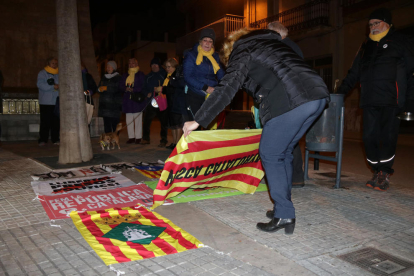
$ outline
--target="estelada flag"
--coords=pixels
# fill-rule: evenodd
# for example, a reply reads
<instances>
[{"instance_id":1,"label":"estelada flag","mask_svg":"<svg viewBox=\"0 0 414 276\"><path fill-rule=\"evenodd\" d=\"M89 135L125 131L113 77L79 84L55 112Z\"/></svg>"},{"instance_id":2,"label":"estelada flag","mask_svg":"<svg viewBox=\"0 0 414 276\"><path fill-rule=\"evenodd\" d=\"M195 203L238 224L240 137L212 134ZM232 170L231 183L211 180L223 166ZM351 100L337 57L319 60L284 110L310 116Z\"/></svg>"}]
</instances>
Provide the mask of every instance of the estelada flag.
<instances>
[{"instance_id":1,"label":"estelada flag","mask_svg":"<svg viewBox=\"0 0 414 276\"><path fill-rule=\"evenodd\" d=\"M74 211L70 213L73 222L83 237L103 261L107 265L161 256L180 252L201 247L204 245L190 234L175 225L169 220L154 212L150 211L144 207L139 206L134 207L114 208L98 211L92 211L82 212ZM126 223L133 225L147 225L167 228L148 244L141 244L130 241L123 241L119 239L105 238L103 236L119 225Z\"/></svg>"},{"instance_id":2,"label":"estelada flag","mask_svg":"<svg viewBox=\"0 0 414 276\"><path fill-rule=\"evenodd\" d=\"M185 138L183 136L165 163L163 172L153 195L153 208L163 204L166 199L177 195L190 187L195 188L200 188L218 186L236 189L245 193L254 193L264 175L263 169L258 152L262 129L256 129L254 130L225 130L203 131L193 131L190 135Z\"/></svg>"},{"instance_id":3,"label":"estelada flag","mask_svg":"<svg viewBox=\"0 0 414 276\"><path fill-rule=\"evenodd\" d=\"M142 174L147 177L152 179L156 179L160 178L163 168L162 166L147 166L141 165L143 166L135 166L135 169Z\"/></svg>"}]
</instances>

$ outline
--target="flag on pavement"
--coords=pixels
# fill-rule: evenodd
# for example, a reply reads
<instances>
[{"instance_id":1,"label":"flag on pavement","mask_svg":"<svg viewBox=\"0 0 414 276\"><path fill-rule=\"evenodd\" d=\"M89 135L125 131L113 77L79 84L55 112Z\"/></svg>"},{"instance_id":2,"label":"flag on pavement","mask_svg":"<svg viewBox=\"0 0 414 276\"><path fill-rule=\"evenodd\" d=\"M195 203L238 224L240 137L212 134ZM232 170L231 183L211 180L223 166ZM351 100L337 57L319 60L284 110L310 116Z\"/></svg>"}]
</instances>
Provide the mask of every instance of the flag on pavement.
<instances>
[{"instance_id":1,"label":"flag on pavement","mask_svg":"<svg viewBox=\"0 0 414 276\"><path fill-rule=\"evenodd\" d=\"M183 136L167 160L156 188L153 197L153 208L163 204L166 199L176 196L188 188L200 188L218 186L236 189L245 193L254 193L264 175L263 169L258 152L261 135L261 129L253 130L229 130L197 131L193 132L185 138Z\"/></svg>"},{"instance_id":2,"label":"flag on pavement","mask_svg":"<svg viewBox=\"0 0 414 276\"><path fill-rule=\"evenodd\" d=\"M129 241L134 243L143 244L150 244L152 240L158 237L167 227L159 227L147 225L143 225L130 223L122 223L117 226L104 235L103 237L112 239L116 239L122 241Z\"/></svg>"},{"instance_id":3,"label":"flag on pavement","mask_svg":"<svg viewBox=\"0 0 414 276\"><path fill-rule=\"evenodd\" d=\"M75 225L83 237L103 261L107 265L126 262L172 254L204 246L203 244L190 234L175 225L169 220L156 213L150 211L144 207L140 206L135 207L113 208L104 210L83 212L73 211L70 215ZM161 227L165 229L148 244L141 244L128 240L142 236L148 236L150 233L144 234L136 225ZM124 231L126 231L127 241L116 238L112 238L111 230L115 229L120 225L124 225ZM126 219L121 219L121 217L128 218L130 222L125 223ZM116 222L121 224L107 224ZM157 233L151 233L153 237ZM111 238L105 236L110 234Z\"/></svg>"},{"instance_id":4,"label":"flag on pavement","mask_svg":"<svg viewBox=\"0 0 414 276\"><path fill-rule=\"evenodd\" d=\"M159 179L161 175L163 168L163 166L135 166L135 169L142 174L147 177L153 179Z\"/></svg>"}]
</instances>

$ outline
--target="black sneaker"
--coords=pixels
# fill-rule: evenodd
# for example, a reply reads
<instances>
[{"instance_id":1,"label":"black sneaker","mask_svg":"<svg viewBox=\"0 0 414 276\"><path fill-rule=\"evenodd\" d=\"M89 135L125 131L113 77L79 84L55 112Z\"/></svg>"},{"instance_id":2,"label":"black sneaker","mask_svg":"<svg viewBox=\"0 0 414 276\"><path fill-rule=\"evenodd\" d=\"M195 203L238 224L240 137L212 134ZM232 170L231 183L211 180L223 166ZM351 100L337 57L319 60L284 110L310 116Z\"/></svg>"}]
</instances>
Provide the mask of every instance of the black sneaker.
<instances>
[{"instance_id":1,"label":"black sneaker","mask_svg":"<svg viewBox=\"0 0 414 276\"><path fill-rule=\"evenodd\" d=\"M377 186L378 178L378 172L374 172L373 177L369 180L367 181L366 186L370 188L375 188Z\"/></svg>"},{"instance_id":2,"label":"black sneaker","mask_svg":"<svg viewBox=\"0 0 414 276\"><path fill-rule=\"evenodd\" d=\"M389 180L390 174L384 172L380 172L378 173L378 177L377 186L373 188L376 190L382 191L386 191L389 188L390 184Z\"/></svg>"}]
</instances>

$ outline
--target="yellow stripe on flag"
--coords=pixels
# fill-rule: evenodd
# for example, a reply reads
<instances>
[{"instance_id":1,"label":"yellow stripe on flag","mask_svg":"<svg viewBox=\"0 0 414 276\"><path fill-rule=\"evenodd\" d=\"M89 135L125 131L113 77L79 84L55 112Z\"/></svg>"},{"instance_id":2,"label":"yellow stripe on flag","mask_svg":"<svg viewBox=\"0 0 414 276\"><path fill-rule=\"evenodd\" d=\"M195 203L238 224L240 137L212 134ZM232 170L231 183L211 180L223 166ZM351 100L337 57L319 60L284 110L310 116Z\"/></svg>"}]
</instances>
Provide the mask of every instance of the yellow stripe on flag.
<instances>
[{"instance_id":1,"label":"yellow stripe on flag","mask_svg":"<svg viewBox=\"0 0 414 276\"><path fill-rule=\"evenodd\" d=\"M80 213L73 211L70 215L75 225L81 234L91 247L101 258L106 265L133 260L138 260L154 256L161 256L176 252L171 250L170 247L174 248L178 253L186 250L203 246L203 244L190 234L173 224L172 222L158 214L150 211L144 207L125 207L118 210L112 209L107 209L100 212L93 211ZM165 230L157 239L156 245L152 242L146 245L140 245L115 239L111 239L102 237L106 233L113 229L113 227L97 222L102 221L102 217L113 217L127 215L133 215L140 214L141 216L137 222L143 225L149 225L162 227L167 223L171 228ZM187 248L181 245L178 240L186 244ZM167 231L173 233L172 237Z\"/></svg>"},{"instance_id":2,"label":"yellow stripe on flag","mask_svg":"<svg viewBox=\"0 0 414 276\"><path fill-rule=\"evenodd\" d=\"M177 146L177 151L174 151L166 161L165 165L156 189L154 190L153 209L162 204L166 199L177 195L193 185L197 185L197 187L208 187L217 186L233 188L246 193L254 193L264 175L259 155L259 149L261 134L262 130L216 130L214 131L200 131L192 132L187 138L182 137Z\"/></svg>"},{"instance_id":3,"label":"yellow stripe on flag","mask_svg":"<svg viewBox=\"0 0 414 276\"><path fill-rule=\"evenodd\" d=\"M154 194L158 195L162 195L164 196L168 194L168 192L177 187L190 187L195 184L199 182L206 182L221 178L228 175L237 174L247 174L247 173L251 176L256 177L260 181L263 177L263 172L262 170L250 167L243 167L241 168L208 178L204 179L206 180L198 181L187 182L176 180L173 185L167 190L160 190L158 189L154 190ZM221 186L236 189L235 186L243 182L235 180L234 181L227 183L225 180L222 185L216 185L217 183L214 183L216 186ZM207 187L212 185L210 184L205 184L203 185L197 185L197 188L202 188ZM174 197L172 196L167 196L167 198ZM169 176L164 176L165 178Z\"/></svg>"},{"instance_id":4,"label":"yellow stripe on flag","mask_svg":"<svg viewBox=\"0 0 414 276\"><path fill-rule=\"evenodd\" d=\"M102 244L97 241L96 237L91 234L91 233L83 223L77 211L73 211L69 214L74 224L82 236L91 247L104 262L106 265L117 263L115 259L110 252L108 252ZM95 212L90 212L93 213L97 213Z\"/></svg>"},{"instance_id":5,"label":"yellow stripe on flag","mask_svg":"<svg viewBox=\"0 0 414 276\"><path fill-rule=\"evenodd\" d=\"M208 137L204 136L206 132L212 132L210 131L195 131L191 132L191 134L186 137L182 136L182 137L177 144L177 153L180 153L188 149L188 144L197 141L206 141L210 142L221 141L227 141L243 137L247 138L252 136L261 135L263 129L254 129L252 130L215 130L216 133L213 135L208 135Z\"/></svg>"}]
</instances>

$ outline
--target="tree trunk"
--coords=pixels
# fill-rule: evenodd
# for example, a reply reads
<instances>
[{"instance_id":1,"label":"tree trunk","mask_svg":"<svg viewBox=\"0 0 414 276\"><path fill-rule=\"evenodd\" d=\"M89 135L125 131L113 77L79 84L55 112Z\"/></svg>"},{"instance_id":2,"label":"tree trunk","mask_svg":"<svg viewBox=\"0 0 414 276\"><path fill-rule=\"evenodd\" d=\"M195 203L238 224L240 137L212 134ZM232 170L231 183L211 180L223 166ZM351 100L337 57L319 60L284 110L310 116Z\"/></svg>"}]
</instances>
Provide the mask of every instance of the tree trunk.
<instances>
[{"instance_id":1,"label":"tree trunk","mask_svg":"<svg viewBox=\"0 0 414 276\"><path fill-rule=\"evenodd\" d=\"M59 65L60 117L60 135L59 164L87 162L92 159L93 155L87 121L82 79L81 71L77 8L77 0L56 0L57 30L58 53Z\"/></svg>"}]
</instances>

